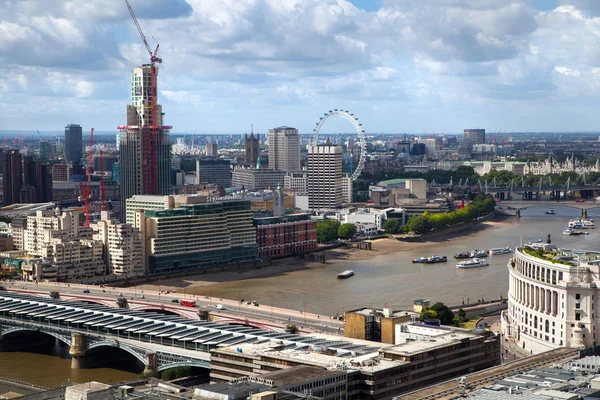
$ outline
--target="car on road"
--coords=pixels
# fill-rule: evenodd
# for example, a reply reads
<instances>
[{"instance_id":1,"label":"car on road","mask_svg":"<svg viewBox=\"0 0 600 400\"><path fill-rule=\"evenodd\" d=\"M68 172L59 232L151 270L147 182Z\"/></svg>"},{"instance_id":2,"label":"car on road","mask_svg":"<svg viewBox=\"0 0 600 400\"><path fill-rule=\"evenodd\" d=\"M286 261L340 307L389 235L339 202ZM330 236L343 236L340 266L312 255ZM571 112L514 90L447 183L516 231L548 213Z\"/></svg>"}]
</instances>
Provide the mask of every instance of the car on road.
<instances>
[{"instance_id":1,"label":"car on road","mask_svg":"<svg viewBox=\"0 0 600 400\"><path fill-rule=\"evenodd\" d=\"M90 290L86 289L82 291L84 292L82 293L90 293Z\"/></svg>"},{"instance_id":2,"label":"car on road","mask_svg":"<svg viewBox=\"0 0 600 400\"><path fill-rule=\"evenodd\" d=\"M142 293L141 295L136 296L141 299L145 299L145 297Z\"/></svg>"},{"instance_id":3,"label":"car on road","mask_svg":"<svg viewBox=\"0 0 600 400\"><path fill-rule=\"evenodd\" d=\"M220 310L225 309L223 305L221 304L217 304L215 307L215 308Z\"/></svg>"},{"instance_id":4,"label":"car on road","mask_svg":"<svg viewBox=\"0 0 600 400\"><path fill-rule=\"evenodd\" d=\"M253 305L257 307L259 306L259 303L255 301L253 301L252 304Z\"/></svg>"},{"instance_id":5,"label":"car on road","mask_svg":"<svg viewBox=\"0 0 600 400\"><path fill-rule=\"evenodd\" d=\"M575 200L577 203L581 203L586 201L583 199L577 199Z\"/></svg>"},{"instance_id":6,"label":"car on road","mask_svg":"<svg viewBox=\"0 0 600 400\"><path fill-rule=\"evenodd\" d=\"M172 299L171 302L174 303L179 303L179 299Z\"/></svg>"}]
</instances>

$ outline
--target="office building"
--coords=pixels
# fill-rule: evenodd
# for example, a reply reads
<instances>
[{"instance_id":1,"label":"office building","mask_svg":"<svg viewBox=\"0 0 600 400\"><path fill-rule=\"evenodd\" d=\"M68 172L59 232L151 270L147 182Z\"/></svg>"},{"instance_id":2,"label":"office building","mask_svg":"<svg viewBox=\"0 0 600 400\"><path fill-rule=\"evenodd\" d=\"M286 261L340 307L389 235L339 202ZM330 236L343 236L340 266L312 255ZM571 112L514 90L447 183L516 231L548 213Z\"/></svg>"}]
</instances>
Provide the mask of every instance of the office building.
<instances>
[{"instance_id":1,"label":"office building","mask_svg":"<svg viewBox=\"0 0 600 400\"><path fill-rule=\"evenodd\" d=\"M40 161L33 161L32 156L23 156L23 187L21 188L19 202L22 203L39 203L52 201L53 197L53 188L51 166Z\"/></svg>"},{"instance_id":2,"label":"office building","mask_svg":"<svg viewBox=\"0 0 600 400\"><path fill-rule=\"evenodd\" d=\"M72 166L69 164L54 164L52 167L52 180L56 182L69 182L72 170Z\"/></svg>"},{"instance_id":3,"label":"office building","mask_svg":"<svg viewBox=\"0 0 600 400\"><path fill-rule=\"evenodd\" d=\"M145 253L140 229L136 228L129 224L121 223L118 220L111 217L109 211L102 211L100 220L95 223L89 225L94 232L93 239L101 241L104 247L104 258L106 262L107 270L108 274L115 274L140 275L145 272Z\"/></svg>"},{"instance_id":4,"label":"office building","mask_svg":"<svg viewBox=\"0 0 600 400\"><path fill-rule=\"evenodd\" d=\"M232 187L243 187L249 190L263 190L276 187L283 182L284 182L286 173L285 171L278 171L271 169L267 169L259 168L261 169L236 167L232 172Z\"/></svg>"},{"instance_id":5,"label":"office building","mask_svg":"<svg viewBox=\"0 0 600 400\"><path fill-rule=\"evenodd\" d=\"M127 105L127 125L119 127L120 133L120 179L121 201L121 215L125 215L125 209L126 199L138 194L164 195L170 192L171 151L169 131L172 127L163 125L164 116L161 107L157 102L157 94L158 68L150 65L133 68L131 79L131 105ZM152 81L155 85L155 92L152 94Z\"/></svg>"},{"instance_id":6,"label":"office building","mask_svg":"<svg viewBox=\"0 0 600 400\"><path fill-rule=\"evenodd\" d=\"M274 257L297 253L312 250L317 247L316 224L316 220L311 220L309 214L290 214L285 216L260 218L254 218L254 224L256 227L256 241L258 245L258 254L260 258L265 258Z\"/></svg>"},{"instance_id":7,"label":"office building","mask_svg":"<svg viewBox=\"0 0 600 400\"><path fill-rule=\"evenodd\" d=\"M287 172L284 178L284 189L294 192L297 195L307 195L308 189L308 175L307 171L300 171L296 172Z\"/></svg>"},{"instance_id":8,"label":"office building","mask_svg":"<svg viewBox=\"0 0 600 400\"><path fill-rule=\"evenodd\" d=\"M484 144L486 143L485 138L485 129L464 129L464 133L463 142L466 144L472 145L479 144Z\"/></svg>"},{"instance_id":9,"label":"office building","mask_svg":"<svg viewBox=\"0 0 600 400\"><path fill-rule=\"evenodd\" d=\"M397 324L414 321L418 320L420 315L416 312L399 310L392 310L388 308L379 309L369 308L363 308L355 310L344 312L344 337L373 341L390 344L396 344L395 331L395 327Z\"/></svg>"},{"instance_id":10,"label":"office building","mask_svg":"<svg viewBox=\"0 0 600 400\"><path fill-rule=\"evenodd\" d=\"M220 185L225 188L232 187L232 174L229 160L217 159L200 159L196 161L196 169L195 184L215 184Z\"/></svg>"},{"instance_id":11,"label":"office building","mask_svg":"<svg viewBox=\"0 0 600 400\"><path fill-rule=\"evenodd\" d=\"M47 139L41 139L39 143L39 153L40 159L45 160L49 160L52 152L51 147L51 145Z\"/></svg>"},{"instance_id":12,"label":"office building","mask_svg":"<svg viewBox=\"0 0 600 400\"><path fill-rule=\"evenodd\" d=\"M269 168L274 170L289 171L300 171L300 140L297 129L285 126L281 127L270 129L268 135L268 139L269 147L268 151L269 157Z\"/></svg>"},{"instance_id":13,"label":"office building","mask_svg":"<svg viewBox=\"0 0 600 400\"><path fill-rule=\"evenodd\" d=\"M282 190L271 190L267 189L263 191L255 191L251 192L247 191L235 197L241 199L242 198L251 202L251 210L255 213L274 215L284 215L286 210L294 207L293 197L288 193Z\"/></svg>"},{"instance_id":14,"label":"office building","mask_svg":"<svg viewBox=\"0 0 600 400\"><path fill-rule=\"evenodd\" d=\"M416 156L422 156L426 154L427 152L426 144L424 143L414 143L411 149L411 153L409 154Z\"/></svg>"},{"instance_id":15,"label":"office building","mask_svg":"<svg viewBox=\"0 0 600 400\"><path fill-rule=\"evenodd\" d=\"M345 173L347 174L343 174L341 183L342 189L342 203L346 204L354 202L353 201L353 182L352 178L349 174Z\"/></svg>"},{"instance_id":16,"label":"office building","mask_svg":"<svg viewBox=\"0 0 600 400\"><path fill-rule=\"evenodd\" d=\"M82 127L77 124L70 124L65 127L65 142L64 146L65 150L66 163L81 163L83 147L82 146Z\"/></svg>"},{"instance_id":17,"label":"office building","mask_svg":"<svg viewBox=\"0 0 600 400\"><path fill-rule=\"evenodd\" d=\"M329 141L323 145L308 145L308 159L307 164L309 209L313 210L328 209L336 208L342 204L342 150L340 146L329 145Z\"/></svg>"},{"instance_id":18,"label":"office building","mask_svg":"<svg viewBox=\"0 0 600 400\"><path fill-rule=\"evenodd\" d=\"M256 166L259 155L260 141L260 134L257 134L256 137L252 131L250 135L251 136L245 135L245 159L246 163L250 164L250 166Z\"/></svg>"},{"instance_id":19,"label":"office building","mask_svg":"<svg viewBox=\"0 0 600 400\"><path fill-rule=\"evenodd\" d=\"M152 274L172 272L196 268L242 262L254 261L257 257L256 233L252 221L252 213L249 200L228 200L219 202L188 204L183 204L176 208L165 208L161 210L143 210L137 209L133 211L134 226L140 228L145 239L146 257L148 261L148 272ZM174 202L169 201L169 207L174 206Z\"/></svg>"},{"instance_id":20,"label":"office building","mask_svg":"<svg viewBox=\"0 0 600 400\"><path fill-rule=\"evenodd\" d=\"M19 203L19 195L22 185L22 157L19 150L9 150L4 153L2 163L3 187L4 205L10 205L15 203Z\"/></svg>"},{"instance_id":21,"label":"office building","mask_svg":"<svg viewBox=\"0 0 600 400\"><path fill-rule=\"evenodd\" d=\"M390 345L354 339L341 340L338 336L319 335L314 344L297 342L292 338L278 344L265 342L241 343L228 346L217 347L211 350L211 382L229 382L241 377L265 377L277 371L299 366L310 366L329 371L345 371L347 379L346 400L386 400L419 388L494 366L500 364L500 341L498 336L488 332L473 332L455 328L426 326L421 329L423 338L396 345Z\"/></svg>"},{"instance_id":22,"label":"office building","mask_svg":"<svg viewBox=\"0 0 600 400\"><path fill-rule=\"evenodd\" d=\"M218 145L215 143L207 143L205 147L205 152L206 156L213 157L217 157L218 155Z\"/></svg>"},{"instance_id":23,"label":"office building","mask_svg":"<svg viewBox=\"0 0 600 400\"><path fill-rule=\"evenodd\" d=\"M508 309L503 312L501 319L503 335L515 341L516 345L528 352L535 354L562 347L580 348L596 346L599 342L596 336L600 328L600 322L595 316L599 305L600 291L597 287L595 277L600 273L600 261L594 252L559 250L554 246L542 244L531 248L529 244L516 249L513 257L508 263L509 276Z\"/></svg>"}]
</instances>

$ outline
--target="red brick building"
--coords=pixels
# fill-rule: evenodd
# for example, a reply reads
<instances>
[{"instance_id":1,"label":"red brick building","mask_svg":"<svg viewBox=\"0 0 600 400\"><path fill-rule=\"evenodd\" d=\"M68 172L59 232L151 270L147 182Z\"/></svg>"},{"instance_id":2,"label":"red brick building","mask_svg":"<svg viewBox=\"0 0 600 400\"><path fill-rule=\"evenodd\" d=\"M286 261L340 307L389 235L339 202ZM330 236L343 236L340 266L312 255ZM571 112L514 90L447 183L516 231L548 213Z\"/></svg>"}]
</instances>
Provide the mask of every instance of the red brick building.
<instances>
[{"instance_id":1,"label":"red brick building","mask_svg":"<svg viewBox=\"0 0 600 400\"><path fill-rule=\"evenodd\" d=\"M256 236L258 247L258 254L260 258L265 258L279 256L301 252L313 249L317 247L317 229L315 220L311 220L309 214L292 214L280 217L254 218L254 224L256 227Z\"/></svg>"}]
</instances>

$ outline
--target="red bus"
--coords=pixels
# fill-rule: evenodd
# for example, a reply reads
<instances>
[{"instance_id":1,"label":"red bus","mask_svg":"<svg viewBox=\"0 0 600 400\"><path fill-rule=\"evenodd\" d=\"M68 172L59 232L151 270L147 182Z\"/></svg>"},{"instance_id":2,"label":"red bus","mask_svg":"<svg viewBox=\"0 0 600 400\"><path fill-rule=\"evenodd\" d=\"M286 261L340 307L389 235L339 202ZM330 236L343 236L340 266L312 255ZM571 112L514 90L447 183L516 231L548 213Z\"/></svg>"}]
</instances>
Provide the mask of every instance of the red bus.
<instances>
[{"instance_id":1,"label":"red bus","mask_svg":"<svg viewBox=\"0 0 600 400\"><path fill-rule=\"evenodd\" d=\"M187 300L180 300L180 305L185 306L192 307L196 307L196 303L195 301Z\"/></svg>"}]
</instances>

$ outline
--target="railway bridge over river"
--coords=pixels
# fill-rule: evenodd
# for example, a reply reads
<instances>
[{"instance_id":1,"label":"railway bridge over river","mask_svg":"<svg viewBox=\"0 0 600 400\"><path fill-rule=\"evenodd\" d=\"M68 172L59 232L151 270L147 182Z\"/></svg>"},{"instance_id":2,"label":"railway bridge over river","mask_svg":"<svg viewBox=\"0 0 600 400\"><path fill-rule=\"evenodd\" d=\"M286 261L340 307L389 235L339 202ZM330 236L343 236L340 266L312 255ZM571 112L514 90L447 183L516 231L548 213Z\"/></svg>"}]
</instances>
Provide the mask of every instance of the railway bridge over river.
<instances>
[{"instance_id":1,"label":"railway bridge over river","mask_svg":"<svg viewBox=\"0 0 600 400\"><path fill-rule=\"evenodd\" d=\"M190 366L210 368L210 349L245 343L258 343L275 342L284 344L285 348L304 349L313 346L335 349L338 353L350 357L377 351L377 344L370 345L347 339L326 335L293 334L273 331L245 325L230 325L144 311L114 308L102 305L46 298L0 290L0 339L22 332L39 332L54 337L69 346L73 369L85 367L86 357L93 356L93 350L105 347L117 348L129 353L145 365L145 372L154 373L178 366Z\"/></svg>"}]
</instances>

